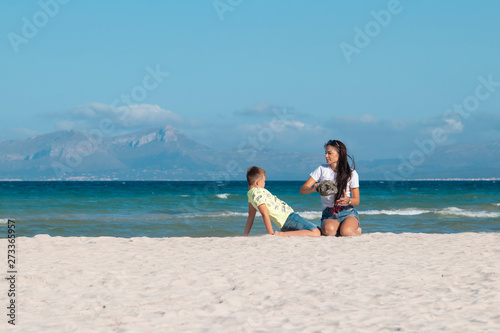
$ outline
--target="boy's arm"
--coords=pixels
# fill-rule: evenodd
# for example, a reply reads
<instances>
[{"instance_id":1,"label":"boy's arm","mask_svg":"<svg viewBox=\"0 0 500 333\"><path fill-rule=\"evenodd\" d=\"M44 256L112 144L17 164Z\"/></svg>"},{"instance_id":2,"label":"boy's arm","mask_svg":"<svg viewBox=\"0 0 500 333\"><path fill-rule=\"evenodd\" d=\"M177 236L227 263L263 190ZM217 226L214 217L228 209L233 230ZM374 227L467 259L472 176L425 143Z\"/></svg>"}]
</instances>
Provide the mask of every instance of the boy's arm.
<instances>
[{"instance_id":1,"label":"boy's arm","mask_svg":"<svg viewBox=\"0 0 500 333\"><path fill-rule=\"evenodd\" d=\"M254 219L256 214L256 210L249 202L248 204L248 216L244 232L244 236L248 236L253 225Z\"/></svg>"},{"instance_id":2,"label":"boy's arm","mask_svg":"<svg viewBox=\"0 0 500 333\"><path fill-rule=\"evenodd\" d=\"M258 208L260 213L261 213L266 229L269 234L274 234L274 231L272 225L267 207L264 203L258 206Z\"/></svg>"}]
</instances>

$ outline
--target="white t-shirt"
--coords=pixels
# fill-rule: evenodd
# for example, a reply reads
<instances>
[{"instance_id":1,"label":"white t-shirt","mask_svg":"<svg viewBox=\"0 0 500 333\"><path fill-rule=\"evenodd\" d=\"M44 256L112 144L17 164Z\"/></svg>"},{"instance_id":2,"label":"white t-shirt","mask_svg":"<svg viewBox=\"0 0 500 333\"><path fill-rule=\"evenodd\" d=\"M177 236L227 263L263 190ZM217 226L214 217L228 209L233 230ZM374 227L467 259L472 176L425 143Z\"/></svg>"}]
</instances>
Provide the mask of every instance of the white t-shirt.
<instances>
[{"instance_id":1,"label":"white t-shirt","mask_svg":"<svg viewBox=\"0 0 500 333\"><path fill-rule=\"evenodd\" d=\"M317 182L320 182L324 180L331 180L335 184L336 184L335 180L336 174L331 168L329 164L322 164L309 175ZM351 196L351 188L359 188L359 176L355 170L351 169L352 171L352 175L347 184L346 192L348 196ZM333 207L335 203L335 195L328 196L321 196L322 209L325 209L327 207Z\"/></svg>"}]
</instances>

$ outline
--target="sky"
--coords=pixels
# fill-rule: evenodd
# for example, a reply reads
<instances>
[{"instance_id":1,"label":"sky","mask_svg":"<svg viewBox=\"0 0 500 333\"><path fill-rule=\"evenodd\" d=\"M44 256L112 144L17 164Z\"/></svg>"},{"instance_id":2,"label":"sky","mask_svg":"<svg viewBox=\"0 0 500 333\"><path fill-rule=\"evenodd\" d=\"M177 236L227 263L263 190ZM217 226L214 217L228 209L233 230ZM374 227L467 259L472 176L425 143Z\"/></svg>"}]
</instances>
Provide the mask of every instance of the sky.
<instances>
[{"instance_id":1,"label":"sky","mask_svg":"<svg viewBox=\"0 0 500 333\"><path fill-rule=\"evenodd\" d=\"M500 139L500 1L459 1L403 0L377 1L333 1L211 0L189 1L5 0L0 2L0 140L19 140L59 130L101 131L108 136L171 125L192 139L213 148L229 149L251 144L270 149L323 153L323 144L330 139L342 140L357 160L404 157L427 146L460 143L484 143ZM113 129L104 130L104 121L111 121Z\"/></svg>"}]
</instances>

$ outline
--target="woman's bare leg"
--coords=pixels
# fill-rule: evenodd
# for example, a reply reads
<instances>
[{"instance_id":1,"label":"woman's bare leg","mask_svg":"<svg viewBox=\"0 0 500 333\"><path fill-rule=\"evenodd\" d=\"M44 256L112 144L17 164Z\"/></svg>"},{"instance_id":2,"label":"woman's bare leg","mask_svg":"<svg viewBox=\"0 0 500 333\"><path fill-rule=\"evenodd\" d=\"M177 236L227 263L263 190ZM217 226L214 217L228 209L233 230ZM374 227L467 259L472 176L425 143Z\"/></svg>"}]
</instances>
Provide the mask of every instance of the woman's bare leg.
<instances>
[{"instance_id":1,"label":"woman's bare leg","mask_svg":"<svg viewBox=\"0 0 500 333\"><path fill-rule=\"evenodd\" d=\"M348 216L342 223L340 226L340 235L345 237L346 236L360 236L362 231L359 227L359 222L357 218L353 216Z\"/></svg>"},{"instance_id":2,"label":"woman's bare leg","mask_svg":"<svg viewBox=\"0 0 500 333\"><path fill-rule=\"evenodd\" d=\"M340 225L339 221L332 219L324 219L321 225L321 229L322 235L329 236L336 236L337 232L338 229Z\"/></svg>"}]
</instances>

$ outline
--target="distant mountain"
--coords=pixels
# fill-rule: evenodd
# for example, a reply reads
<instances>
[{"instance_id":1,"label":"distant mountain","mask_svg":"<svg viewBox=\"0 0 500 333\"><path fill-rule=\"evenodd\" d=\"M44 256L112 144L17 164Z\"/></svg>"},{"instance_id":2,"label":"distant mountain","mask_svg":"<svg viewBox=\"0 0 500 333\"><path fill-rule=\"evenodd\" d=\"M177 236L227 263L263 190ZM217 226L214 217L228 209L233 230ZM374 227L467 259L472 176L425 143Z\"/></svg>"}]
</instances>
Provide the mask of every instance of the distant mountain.
<instances>
[{"instance_id":1,"label":"distant mountain","mask_svg":"<svg viewBox=\"0 0 500 333\"><path fill-rule=\"evenodd\" d=\"M237 149L230 150L214 149L191 139L175 128L169 126L161 128L146 130L130 134L106 138L73 130L55 132L37 136L25 140L0 142L0 179L41 180L192 180L244 180L247 167L257 165L265 169L269 180L306 180L313 169L324 161L324 156L316 152L312 153L279 151L257 146L247 145L238 147L238 142L233 143ZM412 157L388 160L357 161L356 166L361 179L394 180L429 178L485 178L500 177L500 141L486 144L466 145L454 145L438 148L429 154L417 153Z\"/></svg>"},{"instance_id":2,"label":"distant mountain","mask_svg":"<svg viewBox=\"0 0 500 333\"><path fill-rule=\"evenodd\" d=\"M73 130L55 132L18 141L6 141L0 143L0 179L43 180L95 180L99 179L142 180L244 180L247 167L253 165L258 165L264 168L272 179L278 180L306 178L313 167L322 161L322 155L275 151L247 145L233 150L214 149L192 140L173 127L167 126L109 138L97 137Z\"/></svg>"},{"instance_id":3,"label":"distant mountain","mask_svg":"<svg viewBox=\"0 0 500 333\"><path fill-rule=\"evenodd\" d=\"M394 159L364 161L356 165L359 173L363 175L363 179L392 180L425 179L478 178L500 178L500 141L477 144L454 144L435 148L434 150L416 149L407 155Z\"/></svg>"}]
</instances>

